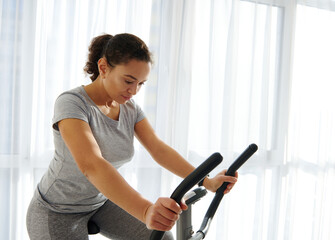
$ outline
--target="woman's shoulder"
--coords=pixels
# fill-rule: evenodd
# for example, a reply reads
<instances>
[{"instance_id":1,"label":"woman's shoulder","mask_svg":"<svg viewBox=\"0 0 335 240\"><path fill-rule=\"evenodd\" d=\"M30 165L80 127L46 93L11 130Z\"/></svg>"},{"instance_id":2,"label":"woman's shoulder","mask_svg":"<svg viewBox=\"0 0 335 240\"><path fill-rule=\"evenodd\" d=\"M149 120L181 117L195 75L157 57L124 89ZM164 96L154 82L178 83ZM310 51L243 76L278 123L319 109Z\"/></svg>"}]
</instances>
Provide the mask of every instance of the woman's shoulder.
<instances>
[{"instance_id":1,"label":"woman's shoulder","mask_svg":"<svg viewBox=\"0 0 335 240\"><path fill-rule=\"evenodd\" d=\"M67 90L63 92L60 94L59 94L58 98L63 97L61 96L75 97L73 96L82 97L83 95L83 86L79 86L72 89L68 90Z\"/></svg>"},{"instance_id":2,"label":"woman's shoulder","mask_svg":"<svg viewBox=\"0 0 335 240\"><path fill-rule=\"evenodd\" d=\"M54 107L54 111L53 124L57 124L60 120L67 118L75 118L83 120L87 122L89 122L90 116L90 109L88 105L88 102L83 94L81 87L78 87L64 92L60 94L56 100ZM54 129L58 130L58 126L54 125Z\"/></svg>"},{"instance_id":3,"label":"woman's shoulder","mask_svg":"<svg viewBox=\"0 0 335 240\"><path fill-rule=\"evenodd\" d=\"M59 95L56 100L55 105L55 111L61 112L66 111L73 111L75 110L88 112L89 108L90 110L90 105L91 105L89 100L86 95L85 97L85 92L84 87L80 86L64 92Z\"/></svg>"},{"instance_id":4,"label":"woman's shoulder","mask_svg":"<svg viewBox=\"0 0 335 240\"><path fill-rule=\"evenodd\" d=\"M56 100L56 102L69 102L69 101L78 103L79 104L83 104L87 105L89 102L86 96L85 97L85 92L83 86L81 86L65 91L58 96Z\"/></svg>"}]
</instances>

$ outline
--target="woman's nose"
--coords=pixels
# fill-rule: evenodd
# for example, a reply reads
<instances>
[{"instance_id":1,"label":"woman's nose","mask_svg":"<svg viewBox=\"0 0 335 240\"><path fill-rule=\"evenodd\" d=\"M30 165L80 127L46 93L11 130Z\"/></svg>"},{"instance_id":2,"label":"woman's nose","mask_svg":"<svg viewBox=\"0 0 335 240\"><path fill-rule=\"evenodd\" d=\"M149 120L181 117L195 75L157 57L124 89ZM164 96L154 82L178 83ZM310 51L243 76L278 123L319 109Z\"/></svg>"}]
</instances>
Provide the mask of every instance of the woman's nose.
<instances>
[{"instance_id":1,"label":"woman's nose","mask_svg":"<svg viewBox=\"0 0 335 240\"><path fill-rule=\"evenodd\" d=\"M135 84L131 86L128 90L128 92L132 94L132 95L136 95L140 88L138 84Z\"/></svg>"}]
</instances>

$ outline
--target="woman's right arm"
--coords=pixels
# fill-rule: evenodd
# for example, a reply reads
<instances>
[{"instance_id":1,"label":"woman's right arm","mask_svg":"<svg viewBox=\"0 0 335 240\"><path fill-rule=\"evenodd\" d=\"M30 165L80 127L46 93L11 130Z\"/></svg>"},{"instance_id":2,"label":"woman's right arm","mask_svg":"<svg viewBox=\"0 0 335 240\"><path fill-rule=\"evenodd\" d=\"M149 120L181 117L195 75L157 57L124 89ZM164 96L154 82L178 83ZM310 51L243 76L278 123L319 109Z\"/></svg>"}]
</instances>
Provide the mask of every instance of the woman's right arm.
<instances>
[{"instance_id":1,"label":"woman's right arm","mask_svg":"<svg viewBox=\"0 0 335 240\"><path fill-rule=\"evenodd\" d=\"M142 197L137 191L132 188L112 165L108 161L103 158L99 147L94 137L89 125L85 121L77 119L64 119L57 124L62 137L81 171L96 188L109 199L123 209L138 219L146 224L148 228L166 231L171 229L174 223L178 219L178 215L181 211L180 206L175 202L168 198L161 198L154 204Z\"/></svg>"}]
</instances>

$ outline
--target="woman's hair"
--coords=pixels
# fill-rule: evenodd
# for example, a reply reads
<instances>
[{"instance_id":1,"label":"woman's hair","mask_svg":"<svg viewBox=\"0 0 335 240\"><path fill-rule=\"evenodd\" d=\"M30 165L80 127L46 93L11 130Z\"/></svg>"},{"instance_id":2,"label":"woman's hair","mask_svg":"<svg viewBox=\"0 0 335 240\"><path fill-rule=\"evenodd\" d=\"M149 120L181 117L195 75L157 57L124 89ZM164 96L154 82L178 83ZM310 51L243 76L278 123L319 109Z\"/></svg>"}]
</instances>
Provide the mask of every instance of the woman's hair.
<instances>
[{"instance_id":1,"label":"woman's hair","mask_svg":"<svg viewBox=\"0 0 335 240\"><path fill-rule=\"evenodd\" d=\"M145 43L141 39L134 35L126 33L118 34L113 36L108 34L104 34L93 38L89 47L88 59L84 68L85 73L89 74L92 81L96 80L99 75L98 62L99 58L105 57L108 63L112 67L121 64L125 64L134 59L140 61L144 61L148 63L152 63L151 53Z\"/></svg>"}]
</instances>

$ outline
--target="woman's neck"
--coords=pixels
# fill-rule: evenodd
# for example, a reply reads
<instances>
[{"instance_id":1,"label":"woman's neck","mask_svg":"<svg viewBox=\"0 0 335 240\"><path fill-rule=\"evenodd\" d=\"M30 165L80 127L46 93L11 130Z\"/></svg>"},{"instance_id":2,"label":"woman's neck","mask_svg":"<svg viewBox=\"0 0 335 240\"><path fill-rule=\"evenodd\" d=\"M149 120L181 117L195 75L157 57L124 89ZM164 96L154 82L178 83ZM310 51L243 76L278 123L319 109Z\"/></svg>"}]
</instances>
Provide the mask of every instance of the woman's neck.
<instances>
[{"instance_id":1,"label":"woman's neck","mask_svg":"<svg viewBox=\"0 0 335 240\"><path fill-rule=\"evenodd\" d=\"M101 80L99 76L97 79L90 84L84 86L84 88L89 97L93 100L94 103L99 106L111 106L113 102L114 102L112 98L110 98L104 88Z\"/></svg>"}]
</instances>

